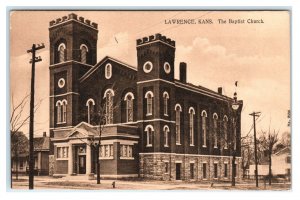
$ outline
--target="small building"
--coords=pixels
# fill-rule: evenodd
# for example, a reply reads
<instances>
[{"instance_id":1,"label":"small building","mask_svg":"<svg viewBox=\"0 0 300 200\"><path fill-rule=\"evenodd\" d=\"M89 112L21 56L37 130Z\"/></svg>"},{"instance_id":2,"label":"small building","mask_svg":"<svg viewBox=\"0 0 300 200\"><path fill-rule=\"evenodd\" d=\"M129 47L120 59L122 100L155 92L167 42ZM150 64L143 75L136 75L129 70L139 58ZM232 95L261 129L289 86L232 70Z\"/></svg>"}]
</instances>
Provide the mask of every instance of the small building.
<instances>
[{"instance_id":1,"label":"small building","mask_svg":"<svg viewBox=\"0 0 300 200\"><path fill-rule=\"evenodd\" d=\"M272 175L277 176L284 176L288 178L290 178L291 174L291 156L290 147L286 147L279 150L272 155L272 168L271 166L272 171ZM265 162L259 165L258 166L258 173L259 177L267 176L269 173L269 163L265 161ZM249 175L252 179L255 175L255 166L254 164L249 166Z\"/></svg>"},{"instance_id":2,"label":"small building","mask_svg":"<svg viewBox=\"0 0 300 200\"><path fill-rule=\"evenodd\" d=\"M47 137L46 132L44 132L42 137L38 137L34 138L34 158L35 164L34 164L37 175L48 175L49 173L49 153L50 139L51 138Z\"/></svg>"}]
</instances>

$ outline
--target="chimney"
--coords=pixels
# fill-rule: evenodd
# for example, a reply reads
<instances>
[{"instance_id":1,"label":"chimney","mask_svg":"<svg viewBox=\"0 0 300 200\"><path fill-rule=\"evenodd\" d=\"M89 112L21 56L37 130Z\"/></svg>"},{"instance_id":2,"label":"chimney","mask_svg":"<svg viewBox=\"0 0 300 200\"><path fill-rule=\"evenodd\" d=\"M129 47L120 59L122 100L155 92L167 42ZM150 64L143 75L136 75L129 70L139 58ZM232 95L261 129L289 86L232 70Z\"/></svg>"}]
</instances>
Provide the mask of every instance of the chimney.
<instances>
[{"instance_id":1,"label":"chimney","mask_svg":"<svg viewBox=\"0 0 300 200\"><path fill-rule=\"evenodd\" d=\"M43 132L43 137L47 137L47 136L46 132Z\"/></svg>"},{"instance_id":2,"label":"chimney","mask_svg":"<svg viewBox=\"0 0 300 200\"><path fill-rule=\"evenodd\" d=\"M222 95L222 87L218 87L218 93Z\"/></svg>"},{"instance_id":3,"label":"chimney","mask_svg":"<svg viewBox=\"0 0 300 200\"><path fill-rule=\"evenodd\" d=\"M180 81L184 83L188 82L186 80L186 70L187 66L185 62L180 62Z\"/></svg>"}]
</instances>

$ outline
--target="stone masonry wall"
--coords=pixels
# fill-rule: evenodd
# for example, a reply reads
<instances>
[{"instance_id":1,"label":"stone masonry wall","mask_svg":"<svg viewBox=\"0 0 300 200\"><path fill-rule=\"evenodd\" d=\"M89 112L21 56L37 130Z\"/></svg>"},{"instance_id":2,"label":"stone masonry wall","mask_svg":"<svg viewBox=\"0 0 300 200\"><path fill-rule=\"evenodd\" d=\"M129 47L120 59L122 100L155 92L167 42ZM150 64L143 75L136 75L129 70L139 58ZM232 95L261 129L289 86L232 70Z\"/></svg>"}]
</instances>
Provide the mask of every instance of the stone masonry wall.
<instances>
[{"instance_id":1,"label":"stone masonry wall","mask_svg":"<svg viewBox=\"0 0 300 200\"><path fill-rule=\"evenodd\" d=\"M144 154L140 153L140 176L145 179L166 180L176 180L176 163L181 166L180 175L180 180L191 181L231 181L232 167L232 157L218 156L194 155L175 154L165 153L153 153L155 154L148 153ZM241 166L241 158L236 158L237 170L236 181L241 180L242 171ZM206 175L207 179L203 178L203 163L206 163ZM214 177L214 164L217 164L217 178ZM191 177L191 162L193 166L194 178ZM227 177L225 177L225 164L227 164Z\"/></svg>"}]
</instances>

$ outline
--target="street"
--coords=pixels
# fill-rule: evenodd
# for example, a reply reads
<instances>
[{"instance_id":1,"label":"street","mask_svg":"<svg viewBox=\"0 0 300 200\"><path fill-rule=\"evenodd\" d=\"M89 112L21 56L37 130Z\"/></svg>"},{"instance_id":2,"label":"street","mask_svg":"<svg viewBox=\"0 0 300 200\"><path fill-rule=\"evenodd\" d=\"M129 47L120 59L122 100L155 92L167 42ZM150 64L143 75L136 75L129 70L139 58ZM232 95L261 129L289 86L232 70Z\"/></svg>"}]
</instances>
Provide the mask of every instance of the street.
<instances>
[{"instance_id":1,"label":"street","mask_svg":"<svg viewBox=\"0 0 300 200\"><path fill-rule=\"evenodd\" d=\"M270 187L267 183L266 185L262 182L259 183L259 188L255 188L255 181L248 182L244 181L242 182L238 182L235 187L231 186L230 182L205 182L207 183L192 181L194 182L180 181L159 181L149 180L145 181L137 180L101 180L101 184L97 185L95 180L67 180L63 178L54 178L46 176L42 176L34 178L34 189L41 190L104 190L291 190L291 183L273 183ZM17 180L13 179L13 189L24 190L28 190L28 176L22 176ZM115 188L113 188L112 182L115 182Z\"/></svg>"}]
</instances>

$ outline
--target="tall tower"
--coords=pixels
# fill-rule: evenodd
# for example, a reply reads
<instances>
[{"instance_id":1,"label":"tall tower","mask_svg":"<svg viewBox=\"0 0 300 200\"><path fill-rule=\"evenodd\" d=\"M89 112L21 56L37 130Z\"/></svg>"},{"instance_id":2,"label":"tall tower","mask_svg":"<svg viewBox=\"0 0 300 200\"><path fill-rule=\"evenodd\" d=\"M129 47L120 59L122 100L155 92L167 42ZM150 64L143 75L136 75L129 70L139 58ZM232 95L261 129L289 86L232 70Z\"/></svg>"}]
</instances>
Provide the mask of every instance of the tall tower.
<instances>
[{"instance_id":1,"label":"tall tower","mask_svg":"<svg viewBox=\"0 0 300 200\"><path fill-rule=\"evenodd\" d=\"M138 66L137 77L138 81L137 84L138 106L138 125L141 131L141 152L159 152L163 151L167 152L171 152L171 137L169 137L168 146L164 144L164 138L163 134L165 126L169 129L169 133L173 131L175 125L171 123L172 119L172 113L174 105L173 99L174 95L174 69L175 47L175 41L174 41L159 34L148 36L137 40L137 56ZM148 131L147 127L151 126L152 132L151 145L149 145ZM167 98L167 107L165 108L164 96ZM152 98L149 102L148 98Z\"/></svg>"},{"instance_id":2,"label":"tall tower","mask_svg":"<svg viewBox=\"0 0 300 200\"><path fill-rule=\"evenodd\" d=\"M91 23L91 21L82 17L78 18L76 14L71 13L67 16L51 21L49 29L50 45L50 126L50 137L54 136L53 130L62 130L77 125L79 116L78 109L79 95L78 79L94 65L96 64L97 58L97 48L98 26L96 23Z\"/></svg>"}]
</instances>

